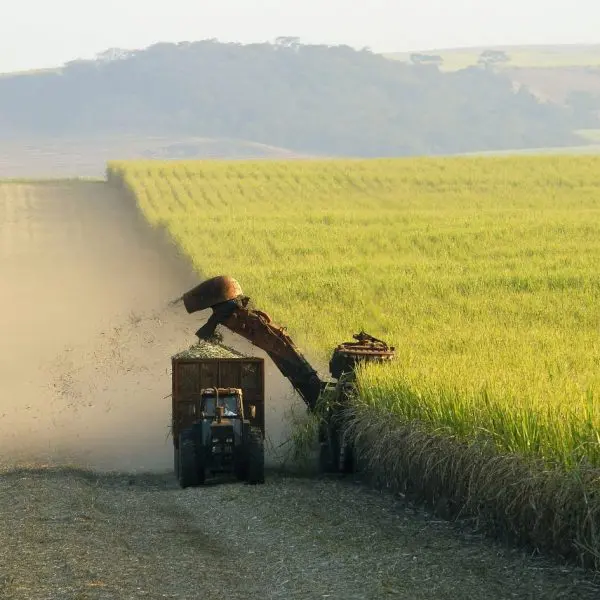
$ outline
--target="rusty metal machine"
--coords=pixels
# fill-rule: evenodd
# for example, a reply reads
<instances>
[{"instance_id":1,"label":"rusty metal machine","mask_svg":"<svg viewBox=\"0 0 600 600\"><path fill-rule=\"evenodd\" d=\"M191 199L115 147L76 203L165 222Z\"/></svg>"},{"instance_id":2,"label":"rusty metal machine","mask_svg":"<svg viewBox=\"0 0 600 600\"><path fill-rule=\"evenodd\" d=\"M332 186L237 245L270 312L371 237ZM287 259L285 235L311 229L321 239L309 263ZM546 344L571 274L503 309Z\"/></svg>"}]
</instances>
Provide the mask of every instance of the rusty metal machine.
<instances>
[{"instance_id":1,"label":"rusty metal machine","mask_svg":"<svg viewBox=\"0 0 600 600\"><path fill-rule=\"evenodd\" d=\"M329 405L320 430L321 467L323 471L350 472L354 469L352 448L344 439L339 413L353 387L352 375L357 364L361 362L387 362L395 358L395 349L384 342L364 332L354 335L354 341L341 344L334 349L329 365L330 373L334 380L323 380L302 354L283 328L273 323L267 313L249 308L249 298L243 294L240 284L233 277L219 276L207 280L185 293L182 298L186 311L190 314L212 308L212 313L206 323L195 333L199 339L210 340L214 338L217 326L221 325L250 341L254 345L264 350L281 372L289 381L303 399L310 411L316 410L320 398L327 387L335 389L335 398Z\"/></svg>"}]
</instances>

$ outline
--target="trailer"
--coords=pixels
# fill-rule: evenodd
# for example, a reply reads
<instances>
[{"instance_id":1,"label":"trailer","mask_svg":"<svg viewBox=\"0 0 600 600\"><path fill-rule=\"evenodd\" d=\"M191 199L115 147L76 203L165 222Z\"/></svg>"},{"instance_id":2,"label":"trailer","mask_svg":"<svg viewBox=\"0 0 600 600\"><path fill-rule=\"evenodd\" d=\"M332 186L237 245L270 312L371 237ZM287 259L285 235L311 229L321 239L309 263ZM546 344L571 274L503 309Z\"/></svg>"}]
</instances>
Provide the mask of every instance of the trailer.
<instances>
[{"instance_id":1,"label":"trailer","mask_svg":"<svg viewBox=\"0 0 600 600\"><path fill-rule=\"evenodd\" d=\"M172 357L172 422L171 427L174 451L174 470L181 487L202 485L206 477L216 473L232 472L240 479L245 479L251 483L262 483L264 478L265 400L265 380L264 359L244 356L232 350L219 347L220 358L198 357L187 351ZM221 404L226 401L239 402L239 409L225 414L226 406Z\"/></svg>"}]
</instances>

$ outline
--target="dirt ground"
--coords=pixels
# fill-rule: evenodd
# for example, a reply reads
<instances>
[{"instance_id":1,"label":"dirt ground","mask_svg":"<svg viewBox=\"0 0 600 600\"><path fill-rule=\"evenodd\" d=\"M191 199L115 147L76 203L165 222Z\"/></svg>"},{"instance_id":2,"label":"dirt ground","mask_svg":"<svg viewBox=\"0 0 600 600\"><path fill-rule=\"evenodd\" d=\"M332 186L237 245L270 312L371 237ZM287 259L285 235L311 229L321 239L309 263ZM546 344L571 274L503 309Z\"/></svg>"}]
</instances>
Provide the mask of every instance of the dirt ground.
<instances>
[{"instance_id":1,"label":"dirt ground","mask_svg":"<svg viewBox=\"0 0 600 600\"><path fill-rule=\"evenodd\" d=\"M0 597L13 600L123 600L136 598L196 600L201 598L260 599L367 599L396 598L410 600L597 599L600 590L580 579L578 573L506 551L474 536L470 537L400 502L347 481L296 479L270 475L265 486L226 484L180 491L171 475L101 475L75 470L42 471L28 470L5 473L0 482L0 510L5 517L0 523Z\"/></svg>"},{"instance_id":2,"label":"dirt ground","mask_svg":"<svg viewBox=\"0 0 600 600\"><path fill-rule=\"evenodd\" d=\"M58 182L31 184L0 184L0 464L0 598L18 599L237 598L543 598L599 598L600 594L579 572L501 549L489 541L465 534L386 495L370 491L351 481L300 479L270 474L265 486L221 485L180 491L171 472L172 453L168 430L170 415L170 355L194 342L193 333L207 315L191 316L168 303L199 280L160 233L150 231L129 200L103 183ZM267 361L267 429L273 447L285 439L284 415L295 402L290 386ZM264 357L246 344L236 343L237 348Z\"/></svg>"}]
</instances>

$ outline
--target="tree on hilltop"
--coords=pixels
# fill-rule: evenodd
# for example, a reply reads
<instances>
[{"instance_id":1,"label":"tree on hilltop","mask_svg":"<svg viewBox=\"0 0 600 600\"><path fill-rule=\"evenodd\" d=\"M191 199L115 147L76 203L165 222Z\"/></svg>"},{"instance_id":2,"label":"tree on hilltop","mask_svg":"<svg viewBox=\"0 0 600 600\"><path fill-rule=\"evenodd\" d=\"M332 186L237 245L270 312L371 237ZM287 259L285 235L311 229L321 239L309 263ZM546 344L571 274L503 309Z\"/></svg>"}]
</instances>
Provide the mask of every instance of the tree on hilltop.
<instances>
[{"instance_id":1,"label":"tree on hilltop","mask_svg":"<svg viewBox=\"0 0 600 600\"><path fill-rule=\"evenodd\" d=\"M505 51L492 49L487 49L480 53L478 60L478 65L484 67L482 68L491 69L500 65L508 63L510 59L509 55Z\"/></svg>"}]
</instances>

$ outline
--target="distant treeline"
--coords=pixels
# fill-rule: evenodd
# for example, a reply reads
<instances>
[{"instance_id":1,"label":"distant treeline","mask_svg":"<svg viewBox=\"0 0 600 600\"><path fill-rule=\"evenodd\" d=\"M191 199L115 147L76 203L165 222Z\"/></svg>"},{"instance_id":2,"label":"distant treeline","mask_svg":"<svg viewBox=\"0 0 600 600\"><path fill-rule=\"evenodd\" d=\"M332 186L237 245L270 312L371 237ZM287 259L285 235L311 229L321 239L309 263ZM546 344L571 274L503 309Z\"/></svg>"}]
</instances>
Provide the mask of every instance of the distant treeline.
<instances>
[{"instance_id":1,"label":"distant treeline","mask_svg":"<svg viewBox=\"0 0 600 600\"><path fill-rule=\"evenodd\" d=\"M572 133L576 125L570 111L557 105L541 103L525 89L515 91L510 80L490 69L474 67L451 73L441 73L436 65L399 63L366 50L355 50L346 46L302 45L292 37L272 43L241 45L210 40L177 44L161 43L139 51L110 50L93 60L68 62L61 70L0 77L0 139L18 136L125 133L148 135L188 135L245 139L314 154L358 156L400 156L578 144L582 141Z\"/></svg>"}]
</instances>

